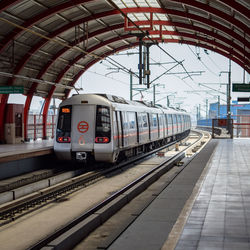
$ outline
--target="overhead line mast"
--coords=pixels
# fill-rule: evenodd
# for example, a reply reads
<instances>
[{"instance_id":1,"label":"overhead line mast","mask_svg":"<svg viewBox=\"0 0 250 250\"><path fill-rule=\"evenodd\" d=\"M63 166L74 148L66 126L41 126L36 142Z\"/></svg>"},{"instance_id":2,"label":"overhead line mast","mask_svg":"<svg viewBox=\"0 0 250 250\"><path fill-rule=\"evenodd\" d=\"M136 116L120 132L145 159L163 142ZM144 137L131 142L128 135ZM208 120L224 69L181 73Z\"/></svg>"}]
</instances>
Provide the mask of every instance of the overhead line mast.
<instances>
[{"instance_id":1,"label":"overhead line mast","mask_svg":"<svg viewBox=\"0 0 250 250\"><path fill-rule=\"evenodd\" d=\"M106 0L109 4L119 11L124 18L129 20L136 28L154 44L167 55L177 63L181 65L188 76L189 78L193 80L193 79L189 73L184 66L183 63L181 63L170 54L157 43L151 38L147 32L146 32L141 28L132 20L111 0ZM139 67L141 67L140 64ZM140 81L141 83L141 80Z\"/></svg>"}]
</instances>

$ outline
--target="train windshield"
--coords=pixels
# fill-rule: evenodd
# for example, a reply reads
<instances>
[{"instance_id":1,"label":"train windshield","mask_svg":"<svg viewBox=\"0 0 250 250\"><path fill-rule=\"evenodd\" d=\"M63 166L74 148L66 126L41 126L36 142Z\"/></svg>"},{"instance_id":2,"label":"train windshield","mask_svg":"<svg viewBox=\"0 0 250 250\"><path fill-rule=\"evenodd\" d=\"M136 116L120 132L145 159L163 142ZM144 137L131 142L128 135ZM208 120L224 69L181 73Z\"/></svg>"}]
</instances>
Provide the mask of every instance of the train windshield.
<instances>
[{"instance_id":1,"label":"train windshield","mask_svg":"<svg viewBox=\"0 0 250 250\"><path fill-rule=\"evenodd\" d=\"M58 142L70 142L71 126L71 114L72 106L63 106L65 107L61 107L60 110L58 118L58 122L57 126L56 137Z\"/></svg>"},{"instance_id":2,"label":"train windshield","mask_svg":"<svg viewBox=\"0 0 250 250\"><path fill-rule=\"evenodd\" d=\"M109 108L105 106L97 105L96 116L96 137L95 142L98 143L106 143L110 142L111 134L111 127L110 116L110 112Z\"/></svg>"}]
</instances>

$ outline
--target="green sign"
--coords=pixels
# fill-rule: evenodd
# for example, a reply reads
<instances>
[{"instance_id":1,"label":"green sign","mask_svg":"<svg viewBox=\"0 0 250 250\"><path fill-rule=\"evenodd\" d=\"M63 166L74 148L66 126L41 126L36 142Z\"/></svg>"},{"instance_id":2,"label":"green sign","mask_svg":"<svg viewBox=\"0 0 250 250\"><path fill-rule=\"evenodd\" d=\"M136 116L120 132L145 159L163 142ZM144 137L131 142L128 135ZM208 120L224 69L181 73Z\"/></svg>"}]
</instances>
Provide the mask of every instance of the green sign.
<instances>
[{"instance_id":1,"label":"green sign","mask_svg":"<svg viewBox=\"0 0 250 250\"><path fill-rule=\"evenodd\" d=\"M233 86L232 91L235 92L250 92L250 84L233 84Z\"/></svg>"},{"instance_id":2,"label":"green sign","mask_svg":"<svg viewBox=\"0 0 250 250\"><path fill-rule=\"evenodd\" d=\"M24 92L24 87L22 86L0 86L0 94L23 94Z\"/></svg>"}]
</instances>

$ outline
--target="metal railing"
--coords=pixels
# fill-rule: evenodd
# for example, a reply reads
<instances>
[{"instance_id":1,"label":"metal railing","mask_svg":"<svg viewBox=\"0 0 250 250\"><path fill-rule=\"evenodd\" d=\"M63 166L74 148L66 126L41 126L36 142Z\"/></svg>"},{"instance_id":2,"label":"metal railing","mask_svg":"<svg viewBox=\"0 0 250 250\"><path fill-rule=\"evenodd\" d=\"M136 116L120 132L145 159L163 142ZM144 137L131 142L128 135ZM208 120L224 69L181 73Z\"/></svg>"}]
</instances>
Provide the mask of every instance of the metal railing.
<instances>
[{"instance_id":1,"label":"metal railing","mask_svg":"<svg viewBox=\"0 0 250 250\"><path fill-rule=\"evenodd\" d=\"M28 139L36 140L39 138L43 138L43 116L41 115L29 115L28 120L28 129L27 136L28 134ZM47 118L47 137L50 138L54 138L55 128L55 123L56 119L54 118L57 116L53 115L48 115Z\"/></svg>"},{"instance_id":2,"label":"metal railing","mask_svg":"<svg viewBox=\"0 0 250 250\"><path fill-rule=\"evenodd\" d=\"M250 115L246 115L240 114L242 115L233 115L234 121L233 125L234 131L234 137L242 138L246 137L250 137Z\"/></svg>"},{"instance_id":3,"label":"metal railing","mask_svg":"<svg viewBox=\"0 0 250 250\"><path fill-rule=\"evenodd\" d=\"M232 115L232 118L234 118L234 119L230 119L229 124L228 123L227 118L215 119L212 120L212 132L216 127L218 128L219 126L222 130L221 137L225 137L226 133L228 136L229 134L231 138L235 137L239 138L250 137L250 115Z\"/></svg>"}]
</instances>

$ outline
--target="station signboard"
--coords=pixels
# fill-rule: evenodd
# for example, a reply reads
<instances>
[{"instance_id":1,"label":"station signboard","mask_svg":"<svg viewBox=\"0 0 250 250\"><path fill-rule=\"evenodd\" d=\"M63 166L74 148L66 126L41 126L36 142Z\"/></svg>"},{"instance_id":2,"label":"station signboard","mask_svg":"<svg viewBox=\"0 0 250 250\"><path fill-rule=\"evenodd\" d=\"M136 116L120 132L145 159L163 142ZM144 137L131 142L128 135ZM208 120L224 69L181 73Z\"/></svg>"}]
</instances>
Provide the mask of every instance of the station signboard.
<instances>
[{"instance_id":1,"label":"station signboard","mask_svg":"<svg viewBox=\"0 0 250 250\"><path fill-rule=\"evenodd\" d=\"M23 94L24 92L24 87L22 86L0 86L0 94Z\"/></svg>"},{"instance_id":2,"label":"station signboard","mask_svg":"<svg viewBox=\"0 0 250 250\"><path fill-rule=\"evenodd\" d=\"M250 98L248 97L239 97L237 98L238 102L249 102L250 100Z\"/></svg>"},{"instance_id":3,"label":"station signboard","mask_svg":"<svg viewBox=\"0 0 250 250\"><path fill-rule=\"evenodd\" d=\"M250 92L250 84L237 84L233 83L233 86L232 91L235 92Z\"/></svg>"}]
</instances>

